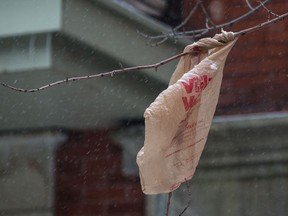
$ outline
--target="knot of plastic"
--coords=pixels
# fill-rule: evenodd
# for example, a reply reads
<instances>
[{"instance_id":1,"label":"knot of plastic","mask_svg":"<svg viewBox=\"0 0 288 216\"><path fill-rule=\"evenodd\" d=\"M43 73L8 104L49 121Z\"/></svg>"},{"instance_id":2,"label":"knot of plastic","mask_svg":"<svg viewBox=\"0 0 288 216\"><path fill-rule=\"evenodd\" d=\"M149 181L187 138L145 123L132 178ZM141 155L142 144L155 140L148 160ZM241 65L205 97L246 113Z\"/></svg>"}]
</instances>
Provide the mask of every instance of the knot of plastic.
<instances>
[{"instance_id":1,"label":"knot of plastic","mask_svg":"<svg viewBox=\"0 0 288 216\"><path fill-rule=\"evenodd\" d=\"M230 42L234 40L235 39L235 35L234 32L227 32L222 29L221 32L221 34L216 34L213 38L213 39L217 39L216 40L225 44Z\"/></svg>"},{"instance_id":2,"label":"knot of plastic","mask_svg":"<svg viewBox=\"0 0 288 216\"><path fill-rule=\"evenodd\" d=\"M220 34L216 34L213 38L203 38L189 46L189 48L187 47L192 53L195 46L207 50L213 49L219 47L221 47L234 40L235 39L235 35L234 32L227 32L223 30L222 31ZM188 51L187 49L186 51Z\"/></svg>"}]
</instances>

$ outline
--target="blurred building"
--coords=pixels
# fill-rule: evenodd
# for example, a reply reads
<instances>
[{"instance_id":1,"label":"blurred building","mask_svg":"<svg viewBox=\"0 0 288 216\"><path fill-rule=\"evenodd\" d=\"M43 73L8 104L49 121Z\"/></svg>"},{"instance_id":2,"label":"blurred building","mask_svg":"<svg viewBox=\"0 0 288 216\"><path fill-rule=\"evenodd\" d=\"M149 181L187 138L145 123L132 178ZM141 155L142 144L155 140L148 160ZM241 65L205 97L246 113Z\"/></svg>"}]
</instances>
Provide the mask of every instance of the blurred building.
<instances>
[{"instance_id":1,"label":"blurred building","mask_svg":"<svg viewBox=\"0 0 288 216\"><path fill-rule=\"evenodd\" d=\"M176 64L172 62L154 71L135 71L115 76L60 85L35 93L22 93L1 87L0 130L0 215L33 216L126 215L162 215L165 208L166 196L144 196L141 190L135 158L137 152L143 144L144 135L143 112L161 91L165 89ZM190 203L186 215L286 215L288 198L287 163L288 159L286 131L288 127L287 98L287 25L284 21L258 32L240 38L228 58L216 117L198 170L189 187L185 185L174 193L171 205L171 215L178 215ZM169 31L169 27L160 20L174 26L179 23L179 10L184 18L193 6L190 1L147 1L63 0L12 0L0 2L0 81L22 88L36 88L42 85L69 77L90 75L124 67L154 63L181 52L187 41L168 41L157 47L148 46L146 39L138 33L155 34ZM222 2L214 0L208 8L219 24L249 10L245 4L235 7L228 1ZM245 20L244 25L235 25L236 30L243 29L267 19L267 11ZM196 18L187 24L186 29L204 24L201 12L196 12ZM284 0L280 3L271 3L271 10L281 13L288 5Z\"/></svg>"},{"instance_id":2,"label":"blurred building","mask_svg":"<svg viewBox=\"0 0 288 216\"><path fill-rule=\"evenodd\" d=\"M154 99L160 91L164 89L175 66L175 62L162 67L157 71L135 71L117 76L61 85L36 93L23 93L1 88L0 125L1 134L0 141L0 215L70 215L144 215L144 197L141 191L135 159L135 155L143 143L143 124L141 120L145 109ZM149 63L155 63L182 51L183 45L170 42L156 49L147 44L147 39L141 36L139 32L153 34L168 30L166 26L141 14L130 5L114 1L97 0L29 0L21 1L14 0L10 1L0 1L0 81L22 88L35 88L67 77L89 75L129 66L142 65ZM127 125L136 125L139 132L130 134L131 147L118 141L121 137L120 129L124 130Z\"/></svg>"}]
</instances>

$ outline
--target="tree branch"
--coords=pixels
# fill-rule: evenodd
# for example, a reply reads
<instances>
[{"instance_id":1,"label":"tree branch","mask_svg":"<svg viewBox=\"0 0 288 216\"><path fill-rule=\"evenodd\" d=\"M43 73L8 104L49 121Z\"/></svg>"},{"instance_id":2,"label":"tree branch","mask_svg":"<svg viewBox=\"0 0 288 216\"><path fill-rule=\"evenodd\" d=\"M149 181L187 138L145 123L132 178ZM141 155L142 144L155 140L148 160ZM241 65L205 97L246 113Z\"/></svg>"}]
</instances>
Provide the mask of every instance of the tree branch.
<instances>
[{"instance_id":1,"label":"tree branch","mask_svg":"<svg viewBox=\"0 0 288 216\"><path fill-rule=\"evenodd\" d=\"M188 195L188 202L186 206L178 216L182 216L189 207L191 203L192 199L191 201L192 198L190 197L192 197L191 190L191 187L188 180L187 182L187 179L185 179L187 187Z\"/></svg>"},{"instance_id":2,"label":"tree branch","mask_svg":"<svg viewBox=\"0 0 288 216\"><path fill-rule=\"evenodd\" d=\"M21 92L36 92L41 91L54 86L70 82L78 81L82 80L93 79L103 77L112 77L115 75L122 73L131 71L149 69L154 68L156 71L158 67L159 67L165 64L181 57L188 54L192 54L189 52L184 52L171 57L154 64L139 66L117 69L112 71L100 73L98 74L83 76L66 78L62 80L57 81L37 88L28 89L20 88L15 87L2 82L0 82L1 85L10 89Z\"/></svg>"},{"instance_id":3,"label":"tree branch","mask_svg":"<svg viewBox=\"0 0 288 216\"><path fill-rule=\"evenodd\" d=\"M254 10L254 9L250 3L249 0L246 0L246 3L248 7L252 10Z\"/></svg>"},{"instance_id":4,"label":"tree branch","mask_svg":"<svg viewBox=\"0 0 288 216\"><path fill-rule=\"evenodd\" d=\"M78 81L82 80L93 79L103 77L112 77L115 75L126 72L147 69L153 69L157 70L157 68L174 60L186 55L191 54L191 52L183 52L154 64L138 66L131 67L118 69L111 71L97 74L84 76L65 78L65 79L50 83L46 85L36 88L29 89L19 88L5 83L0 81L0 85L1 85L12 90L20 92L36 92L41 91L54 86L70 82ZM271 24L275 24L279 21L283 20L288 17L288 12L284 13L285 14L280 15L273 19L250 28L245 29L235 33L236 38L237 37L245 35L263 28Z\"/></svg>"},{"instance_id":5,"label":"tree branch","mask_svg":"<svg viewBox=\"0 0 288 216\"><path fill-rule=\"evenodd\" d=\"M238 17L225 23L217 25L214 25L210 27L207 26L206 28L193 30L191 31L175 32L175 30L174 29L166 34L163 34L154 36L150 36L143 34L141 34L150 40L150 41L155 40L155 41L159 40L161 41L164 38L172 38L176 39L185 38L197 38L201 37L211 31L223 28L229 26L230 26L243 20L251 15L257 11L266 4L272 0L265 0L255 7L253 8L251 7L249 12L246 13L241 16ZM154 44L160 45L158 44L162 44L159 41ZM201 3L201 1L197 1L197 5ZM203 11L203 7L202 5L202 9ZM195 6L194 8L191 10L194 10ZM207 16L206 19L208 19Z\"/></svg>"},{"instance_id":6,"label":"tree branch","mask_svg":"<svg viewBox=\"0 0 288 216\"><path fill-rule=\"evenodd\" d=\"M279 15L275 18L271 20L269 20L263 23L260 23L260 24L250 28L245 29L235 33L235 36L242 36L248 33L251 33L258 30L263 28L271 24L274 24L280 21L285 19L286 17L287 19L288 13L287 11L286 13L285 13L281 15Z\"/></svg>"},{"instance_id":7,"label":"tree branch","mask_svg":"<svg viewBox=\"0 0 288 216\"><path fill-rule=\"evenodd\" d=\"M172 192L169 192L167 196L166 209L165 216L169 216L169 211L171 198L172 196Z\"/></svg>"},{"instance_id":8,"label":"tree branch","mask_svg":"<svg viewBox=\"0 0 288 216\"><path fill-rule=\"evenodd\" d=\"M174 30L171 31L175 32L179 30L181 28L186 24L187 24L187 23L195 12L199 5L201 1L202 0L197 0L195 5L194 6L190 11L188 15L179 25L172 29Z\"/></svg>"}]
</instances>

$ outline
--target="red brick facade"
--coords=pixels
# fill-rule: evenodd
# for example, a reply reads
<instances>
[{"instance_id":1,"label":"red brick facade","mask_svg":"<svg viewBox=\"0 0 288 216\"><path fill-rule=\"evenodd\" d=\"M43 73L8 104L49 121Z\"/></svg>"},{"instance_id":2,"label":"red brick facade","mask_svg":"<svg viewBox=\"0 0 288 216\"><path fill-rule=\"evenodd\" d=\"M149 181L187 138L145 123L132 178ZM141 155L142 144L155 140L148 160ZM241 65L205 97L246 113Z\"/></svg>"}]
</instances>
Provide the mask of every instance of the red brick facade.
<instances>
[{"instance_id":1,"label":"red brick facade","mask_svg":"<svg viewBox=\"0 0 288 216\"><path fill-rule=\"evenodd\" d=\"M121 149L115 145L109 137L107 132L99 131L73 131L68 133L69 138L67 142L59 147L56 153L56 168L55 215L62 216L92 216L96 215L107 216L140 216L144 215L144 197L142 193L138 177L126 177L121 174Z\"/></svg>"},{"instance_id":2,"label":"red brick facade","mask_svg":"<svg viewBox=\"0 0 288 216\"><path fill-rule=\"evenodd\" d=\"M256 32L240 37L238 41L228 57L224 73L224 78L216 114L220 115L227 114L238 114L277 111L288 111L288 62L288 20L286 19ZM210 13L212 19L217 20L216 24L221 24L237 17L249 11L245 1L233 0L214 0L212 1L204 1ZM268 20L269 14L266 9L262 8L255 14L237 24L223 29L227 31L237 31L248 28ZM287 12L288 4L288 0L273 0L267 6L269 9L277 14L281 14ZM199 9L185 28L187 29L196 28L205 28L205 22L203 13ZM195 2L190 0L183 0L183 17L185 17ZM249 0L255 7L260 1L253 0ZM219 11L224 11L218 15L216 9L217 6ZM270 15L270 19L276 16ZM214 31L211 36L215 33Z\"/></svg>"}]
</instances>

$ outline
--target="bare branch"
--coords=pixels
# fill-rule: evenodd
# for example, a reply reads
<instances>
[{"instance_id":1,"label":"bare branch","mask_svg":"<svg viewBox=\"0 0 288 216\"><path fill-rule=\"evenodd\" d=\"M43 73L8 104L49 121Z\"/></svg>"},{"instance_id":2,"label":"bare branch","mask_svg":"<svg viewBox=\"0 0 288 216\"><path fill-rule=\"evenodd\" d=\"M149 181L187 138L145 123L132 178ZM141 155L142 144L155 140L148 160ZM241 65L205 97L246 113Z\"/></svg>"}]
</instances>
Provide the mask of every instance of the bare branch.
<instances>
[{"instance_id":1,"label":"bare branch","mask_svg":"<svg viewBox=\"0 0 288 216\"><path fill-rule=\"evenodd\" d=\"M153 36L151 36L139 31L137 31L141 36L147 38L148 40L148 44L152 46L157 46L163 43L169 39L169 38L173 38L176 39L175 35L174 33L176 32L185 25L187 24L187 23L196 11L202 0L196 0L196 2L194 6L190 11L187 17L177 26L171 29L170 34L166 34L164 33L160 35L163 36L158 39ZM153 43L152 41L157 41Z\"/></svg>"},{"instance_id":2,"label":"bare branch","mask_svg":"<svg viewBox=\"0 0 288 216\"><path fill-rule=\"evenodd\" d=\"M157 46L163 43L169 39L168 37L164 37L163 39L155 43L151 43L151 39L149 44L153 47L153 46Z\"/></svg>"},{"instance_id":3,"label":"bare branch","mask_svg":"<svg viewBox=\"0 0 288 216\"><path fill-rule=\"evenodd\" d=\"M70 82L97 78L104 77L113 77L114 75L126 72L140 70L149 69L154 68L156 71L158 67L159 67L165 64L181 57L188 54L191 54L191 52L184 52L171 57L154 64L139 66L125 68L117 69L112 71L91 75L83 76L66 78L62 80L57 81L37 88L28 89L20 88L15 87L2 82L0 82L1 85L10 89L21 92L36 92L41 91L54 86Z\"/></svg>"},{"instance_id":4,"label":"bare branch","mask_svg":"<svg viewBox=\"0 0 288 216\"><path fill-rule=\"evenodd\" d=\"M248 12L228 22L221 24L208 27L201 29L195 29L190 31L176 32L168 32L167 34L163 34L154 36L148 36L150 40L160 40L163 38L190 38L190 37L194 38L198 38L202 36L211 31L227 27L228 26L230 26L243 20L250 16L257 11L266 4L272 0L265 0L255 7Z\"/></svg>"},{"instance_id":5,"label":"bare branch","mask_svg":"<svg viewBox=\"0 0 288 216\"><path fill-rule=\"evenodd\" d=\"M277 22L282 20L288 16L288 12L285 13L271 20L269 20L263 23L260 23L259 25L249 28L243 30L235 33L235 36L241 36L246 34L249 33L256 31L263 28L268 25L277 23Z\"/></svg>"},{"instance_id":6,"label":"bare branch","mask_svg":"<svg viewBox=\"0 0 288 216\"><path fill-rule=\"evenodd\" d=\"M276 14L266 7L265 4L264 4L260 1L258 1L262 6L269 14L270 15L271 14L277 17L278 17L280 16Z\"/></svg>"},{"instance_id":7,"label":"bare branch","mask_svg":"<svg viewBox=\"0 0 288 216\"><path fill-rule=\"evenodd\" d=\"M188 15L179 25L172 29L174 30L171 31L175 32L177 31L185 25L187 24L187 23L193 15L197 9L201 1L202 0L197 0L194 6L190 11Z\"/></svg>"},{"instance_id":8,"label":"bare branch","mask_svg":"<svg viewBox=\"0 0 288 216\"><path fill-rule=\"evenodd\" d=\"M251 9L249 10L254 10L254 9L250 3L249 0L246 0L246 2L247 6Z\"/></svg>"},{"instance_id":9,"label":"bare branch","mask_svg":"<svg viewBox=\"0 0 288 216\"><path fill-rule=\"evenodd\" d=\"M169 192L167 198L166 207L166 211L165 216L169 216L169 211L170 203L172 195L172 192Z\"/></svg>"},{"instance_id":10,"label":"bare branch","mask_svg":"<svg viewBox=\"0 0 288 216\"><path fill-rule=\"evenodd\" d=\"M191 191L191 187L189 183L190 182L185 179L187 185L188 195L188 201L187 205L182 211L179 215L180 216L182 216L189 207L191 203L192 197L191 199L192 196Z\"/></svg>"},{"instance_id":11,"label":"bare branch","mask_svg":"<svg viewBox=\"0 0 288 216\"><path fill-rule=\"evenodd\" d=\"M210 19L210 14L209 16L208 12L205 7L202 0L200 2L200 4L201 8L206 18L206 24L205 22L206 28L209 28L209 22L214 28L215 26L215 25L211 18Z\"/></svg>"},{"instance_id":12,"label":"bare branch","mask_svg":"<svg viewBox=\"0 0 288 216\"><path fill-rule=\"evenodd\" d=\"M36 92L41 91L54 86L70 82L78 81L82 80L93 79L103 77L113 77L114 75L126 72L133 71L148 69L150 69L154 68L156 71L158 67L159 67L183 56L194 53L192 52L185 52L178 54L167 59L166 59L154 64L138 66L131 67L118 69L112 71L91 75L83 76L66 78L37 88L28 89L20 88L13 86L10 85L3 82L0 82L0 86L1 85L15 91L22 92ZM239 37L258 30L263 28L268 25L276 23L279 21L283 20L288 17L288 12L285 13L273 19L250 28L245 29L235 33L235 37ZM203 32L199 32L198 36L199 35L203 34Z\"/></svg>"}]
</instances>

